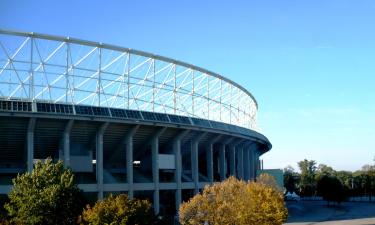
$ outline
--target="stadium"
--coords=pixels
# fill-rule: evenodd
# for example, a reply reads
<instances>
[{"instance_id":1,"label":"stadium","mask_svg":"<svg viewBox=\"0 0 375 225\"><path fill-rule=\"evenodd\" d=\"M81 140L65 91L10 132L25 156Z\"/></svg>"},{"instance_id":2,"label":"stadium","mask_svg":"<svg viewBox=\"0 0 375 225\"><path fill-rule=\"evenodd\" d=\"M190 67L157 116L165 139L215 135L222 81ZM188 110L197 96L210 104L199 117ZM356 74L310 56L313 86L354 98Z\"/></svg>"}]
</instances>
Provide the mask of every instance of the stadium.
<instances>
[{"instance_id":1,"label":"stadium","mask_svg":"<svg viewBox=\"0 0 375 225\"><path fill-rule=\"evenodd\" d=\"M55 160L63 160L65 166L73 170L80 188L87 194L102 199L107 193L126 193L131 197L148 198L153 204L155 214L175 212L181 202L190 198L206 185L223 180L232 175L245 180L255 179L256 171L260 168L259 157L272 148L267 138L256 130L257 103L251 93L238 84L220 75L196 66L165 57L123 47L59 36L0 30L0 194L7 194L12 188L12 180L17 174L32 170L34 161L50 157Z\"/></svg>"}]
</instances>

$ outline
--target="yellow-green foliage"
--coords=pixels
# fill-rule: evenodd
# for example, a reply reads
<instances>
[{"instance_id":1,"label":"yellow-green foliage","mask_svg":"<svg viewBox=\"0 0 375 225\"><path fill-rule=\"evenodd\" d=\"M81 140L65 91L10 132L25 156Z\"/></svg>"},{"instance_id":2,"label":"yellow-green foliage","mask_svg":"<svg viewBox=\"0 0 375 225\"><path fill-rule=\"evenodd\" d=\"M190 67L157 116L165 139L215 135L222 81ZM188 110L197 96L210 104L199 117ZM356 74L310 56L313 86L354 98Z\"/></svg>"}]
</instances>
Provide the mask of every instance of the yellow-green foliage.
<instances>
[{"instance_id":1,"label":"yellow-green foliage","mask_svg":"<svg viewBox=\"0 0 375 225\"><path fill-rule=\"evenodd\" d=\"M206 222L211 225L235 224L238 225L279 225L286 221L287 217L287 210L285 206L282 194L277 190L262 183L248 182L240 181L233 177L229 177L226 181L205 187L202 193L195 196L187 202L183 203L180 207L179 212L179 219L181 224L203 224Z\"/></svg>"},{"instance_id":2,"label":"yellow-green foliage","mask_svg":"<svg viewBox=\"0 0 375 225\"><path fill-rule=\"evenodd\" d=\"M11 220L12 224L41 224L46 225L63 224L61 225L75 224L78 216L81 212L83 207L82 200L82 194L74 180L74 176L72 171L64 168L62 161L55 163L49 158L44 161L46 162L37 161L32 172L19 175L12 181L14 185L8 196L10 201L4 205Z\"/></svg>"},{"instance_id":3,"label":"yellow-green foliage","mask_svg":"<svg viewBox=\"0 0 375 225\"><path fill-rule=\"evenodd\" d=\"M126 194L122 194L117 196L110 195L102 201L98 201L93 207L87 206L84 210L80 219L80 224L105 225L112 225L139 224L148 224L152 223L153 215L151 208L151 204L147 200L143 200L129 199Z\"/></svg>"},{"instance_id":4,"label":"yellow-green foliage","mask_svg":"<svg viewBox=\"0 0 375 225\"><path fill-rule=\"evenodd\" d=\"M261 173L257 178L257 182L260 183L265 184L267 186L274 188L276 190L277 190L282 193L283 191L283 190L277 183L274 177L271 175L267 173Z\"/></svg>"}]
</instances>

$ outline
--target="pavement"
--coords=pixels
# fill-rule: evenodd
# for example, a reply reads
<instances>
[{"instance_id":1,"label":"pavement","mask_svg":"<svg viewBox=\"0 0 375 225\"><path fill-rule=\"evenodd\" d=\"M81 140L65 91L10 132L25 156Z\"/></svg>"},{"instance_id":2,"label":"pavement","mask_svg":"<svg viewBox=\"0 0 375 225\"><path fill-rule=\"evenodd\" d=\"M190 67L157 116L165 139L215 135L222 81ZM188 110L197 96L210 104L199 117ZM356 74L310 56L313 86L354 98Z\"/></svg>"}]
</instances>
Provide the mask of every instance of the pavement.
<instances>
[{"instance_id":1,"label":"pavement","mask_svg":"<svg viewBox=\"0 0 375 225\"><path fill-rule=\"evenodd\" d=\"M339 205L332 206L327 206L327 203L324 201L302 201L298 202L287 202L287 206L289 214L288 222L284 225L375 225L375 203L359 202L346 202Z\"/></svg>"}]
</instances>

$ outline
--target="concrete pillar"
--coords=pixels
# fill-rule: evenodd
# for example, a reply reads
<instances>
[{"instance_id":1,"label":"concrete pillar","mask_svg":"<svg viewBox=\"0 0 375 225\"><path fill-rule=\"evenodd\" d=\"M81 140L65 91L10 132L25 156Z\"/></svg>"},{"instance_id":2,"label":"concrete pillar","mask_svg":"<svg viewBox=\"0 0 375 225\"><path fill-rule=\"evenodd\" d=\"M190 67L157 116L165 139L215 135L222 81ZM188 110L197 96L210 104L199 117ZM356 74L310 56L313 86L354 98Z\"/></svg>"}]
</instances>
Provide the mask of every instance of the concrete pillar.
<instances>
[{"instance_id":1,"label":"concrete pillar","mask_svg":"<svg viewBox=\"0 0 375 225\"><path fill-rule=\"evenodd\" d=\"M219 154L219 166L220 180L222 181L226 179L226 164L225 149L225 145L223 144L220 145Z\"/></svg>"},{"instance_id":2,"label":"concrete pillar","mask_svg":"<svg viewBox=\"0 0 375 225\"><path fill-rule=\"evenodd\" d=\"M34 132L36 120L36 118L30 118L29 123L28 121L27 138L27 171L31 173L33 169L34 150Z\"/></svg>"},{"instance_id":3,"label":"concrete pillar","mask_svg":"<svg viewBox=\"0 0 375 225\"><path fill-rule=\"evenodd\" d=\"M97 178L98 196L98 200L103 199L103 136L106 129L108 125L108 123L103 123L99 128L96 134L96 166Z\"/></svg>"},{"instance_id":4,"label":"concrete pillar","mask_svg":"<svg viewBox=\"0 0 375 225\"><path fill-rule=\"evenodd\" d=\"M238 179L244 179L243 170L243 150L242 146L238 146L236 147L237 163L237 175Z\"/></svg>"},{"instance_id":5,"label":"concrete pillar","mask_svg":"<svg viewBox=\"0 0 375 225\"><path fill-rule=\"evenodd\" d=\"M63 135L63 147L64 161L64 165L66 168L70 166L70 134L74 121L75 120L69 120L65 127Z\"/></svg>"},{"instance_id":6,"label":"concrete pillar","mask_svg":"<svg viewBox=\"0 0 375 225\"><path fill-rule=\"evenodd\" d=\"M199 169L198 160L199 142L206 134L207 133L202 133L200 134L192 140L191 156L191 160L192 176L194 184L194 192L196 195L199 191Z\"/></svg>"},{"instance_id":7,"label":"concrete pillar","mask_svg":"<svg viewBox=\"0 0 375 225\"><path fill-rule=\"evenodd\" d=\"M139 127L139 125L135 125L137 126L134 126L129 130L125 136L126 157L127 180L128 188L128 196L131 200L132 199L134 194L133 183L133 137Z\"/></svg>"},{"instance_id":8,"label":"concrete pillar","mask_svg":"<svg viewBox=\"0 0 375 225\"><path fill-rule=\"evenodd\" d=\"M212 140L207 143L206 156L207 170L207 174L209 182L212 183L214 182L213 169L213 153L214 149L213 145L223 136L221 135L215 136Z\"/></svg>"},{"instance_id":9,"label":"concrete pillar","mask_svg":"<svg viewBox=\"0 0 375 225\"><path fill-rule=\"evenodd\" d=\"M160 192L159 181L159 138L162 133L167 129L165 128L160 128L151 138L150 143L151 147L152 165L152 172L154 187L153 199L154 215L158 215L160 211L160 195L159 190Z\"/></svg>"},{"instance_id":10,"label":"concrete pillar","mask_svg":"<svg viewBox=\"0 0 375 225\"><path fill-rule=\"evenodd\" d=\"M173 151L175 155L175 180L177 188L176 190L175 199L175 204L177 209L177 211L179 206L182 201L182 191L181 193L182 183L181 179L182 173L182 167L181 148L181 141L184 136L190 131L188 130L184 130L175 137L173 141Z\"/></svg>"},{"instance_id":11,"label":"concrete pillar","mask_svg":"<svg viewBox=\"0 0 375 225\"><path fill-rule=\"evenodd\" d=\"M256 175L255 174L254 158L254 151L253 149L249 149L250 152L249 153L250 170L250 179L253 180L254 180Z\"/></svg>"},{"instance_id":12,"label":"concrete pillar","mask_svg":"<svg viewBox=\"0 0 375 225\"><path fill-rule=\"evenodd\" d=\"M213 144L209 144L206 150L206 159L207 173L208 179L210 183L213 183L214 179L213 178Z\"/></svg>"},{"instance_id":13,"label":"concrete pillar","mask_svg":"<svg viewBox=\"0 0 375 225\"><path fill-rule=\"evenodd\" d=\"M250 178L249 170L250 170L249 152L249 151L248 147L244 147L243 150L243 161L244 169L243 167L244 173L244 180L249 180Z\"/></svg>"},{"instance_id":14,"label":"concrete pillar","mask_svg":"<svg viewBox=\"0 0 375 225\"><path fill-rule=\"evenodd\" d=\"M234 145L230 145L229 148L229 163L230 175L235 176L236 176L236 172L235 155L235 147Z\"/></svg>"}]
</instances>

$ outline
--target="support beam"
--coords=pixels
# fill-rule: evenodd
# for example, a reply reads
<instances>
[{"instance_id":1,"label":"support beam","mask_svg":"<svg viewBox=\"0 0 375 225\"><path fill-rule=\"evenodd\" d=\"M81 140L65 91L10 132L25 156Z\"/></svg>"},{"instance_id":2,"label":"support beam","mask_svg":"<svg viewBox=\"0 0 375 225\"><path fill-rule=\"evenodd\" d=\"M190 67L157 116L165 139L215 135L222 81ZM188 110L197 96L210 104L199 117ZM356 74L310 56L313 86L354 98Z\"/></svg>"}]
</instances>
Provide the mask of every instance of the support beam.
<instances>
[{"instance_id":1,"label":"support beam","mask_svg":"<svg viewBox=\"0 0 375 225\"><path fill-rule=\"evenodd\" d=\"M249 152L249 147L247 146L243 148L243 157L244 173L244 180L249 180L250 178L250 169Z\"/></svg>"},{"instance_id":2,"label":"support beam","mask_svg":"<svg viewBox=\"0 0 375 225\"><path fill-rule=\"evenodd\" d=\"M198 161L199 163L198 157L199 145L199 141L208 133L202 133L198 135L192 140L191 157L192 176L194 184L194 192L196 195L199 191L199 168Z\"/></svg>"},{"instance_id":3,"label":"support beam","mask_svg":"<svg viewBox=\"0 0 375 225\"><path fill-rule=\"evenodd\" d=\"M160 191L159 182L159 161L158 157L159 151L159 138L162 133L165 132L166 128L164 127L165 128L161 128L155 132L151 138L150 143L151 147L152 163L152 172L154 187L153 199L154 215L158 215L160 211L160 196L159 189Z\"/></svg>"},{"instance_id":4,"label":"support beam","mask_svg":"<svg viewBox=\"0 0 375 225\"><path fill-rule=\"evenodd\" d=\"M63 135L63 143L64 165L66 168L69 167L70 167L70 135L72 127L74 123L74 120L69 120L65 127Z\"/></svg>"},{"instance_id":5,"label":"support beam","mask_svg":"<svg viewBox=\"0 0 375 225\"><path fill-rule=\"evenodd\" d=\"M242 145L240 145L236 147L237 164L237 175L238 179L244 179L243 170L244 172L243 167L243 149Z\"/></svg>"},{"instance_id":6,"label":"support beam","mask_svg":"<svg viewBox=\"0 0 375 225\"><path fill-rule=\"evenodd\" d=\"M226 178L226 164L225 160L226 162L225 153L225 144L221 144L220 146L219 153L219 160L220 164L219 165L220 181L224 181Z\"/></svg>"},{"instance_id":7,"label":"support beam","mask_svg":"<svg viewBox=\"0 0 375 225\"><path fill-rule=\"evenodd\" d=\"M209 182L212 183L214 182L213 169L213 146L222 136L223 135L219 135L215 137L209 142L208 141L206 152L207 170L207 174Z\"/></svg>"},{"instance_id":8,"label":"support beam","mask_svg":"<svg viewBox=\"0 0 375 225\"><path fill-rule=\"evenodd\" d=\"M233 137L229 137L231 138L228 138L224 141L222 142L224 151L222 155L225 158L221 159L220 157L220 160L223 160L224 164L222 166L223 170L220 174L222 174L222 173L223 172L223 173L224 174L219 176L221 176L221 180L225 180L227 177L228 168L227 167L228 163L228 159L226 157L226 146L230 145L234 142L235 138ZM229 161L229 165L231 166L231 164ZM230 155L230 152L229 153Z\"/></svg>"},{"instance_id":9,"label":"support beam","mask_svg":"<svg viewBox=\"0 0 375 225\"><path fill-rule=\"evenodd\" d=\"M103 199L103 136L106 129L108 125L108 122L106 122L101 125L97 131L96 136L96 166L97 178L98 194L98 198L99 200Z\"/></svg>"},{"instance_id":10,"label":"support beam","mask_svg":"<svg viewBox=\"0 0 375 225\"><path fill-rule=\"evenodd\" d=\"M140 126L138 125L136 125L130 128L130 129L126 134L124 138L126 151L126 164L127 176L128 192L128 196L131 200L134 196L133 181L133 137Z\"/></svg>"},{"instance_id":11,"label":"support beam","mask_svg":"<svg viewBox=\"0 0 375 225\"><path fill-rule=\"evenodd\" d=\"M231 171L229 171L231 176L236 176L236 171L235 154L235 145L230 145L229 148L229 168L230 166L229 170Z\"/></svg>"},{"instance_id":12,"label":"support beam","mask_svg":"<svg viewBox=\"0 0 375 225\"><path fill-rule=\"evenodd\" d=\"M33 168L34 150L34 131L36 122L36 118L30 118L28 123L27 134L27 170L30 174L32 172Z\"/></svg>"},{"instance_id":13,"label":"support beam","mask_svg":"<svg viewBox=\"0 0 375 225\"><path fill-rule=\"evenodd\" d=\"M177 209L177 211L179 206L182 201L182 190L181 192L182 187L182 183L181 179L182 173L182 166L181 147L181 141L189 132L189 130L186 130L182 131L174 138L173 143L173 151L175 155L175 180L177 188L176 190L175 199L176 203L175 204Z\"/></svg>"}]
</instances>

